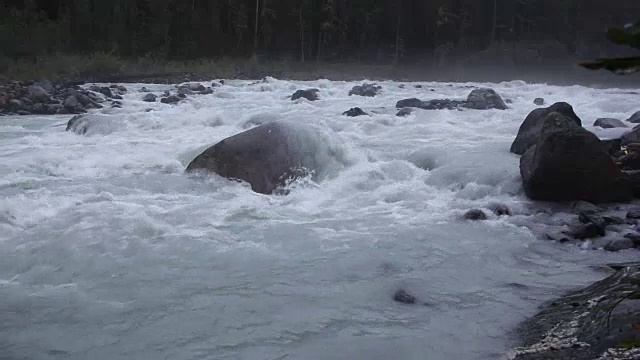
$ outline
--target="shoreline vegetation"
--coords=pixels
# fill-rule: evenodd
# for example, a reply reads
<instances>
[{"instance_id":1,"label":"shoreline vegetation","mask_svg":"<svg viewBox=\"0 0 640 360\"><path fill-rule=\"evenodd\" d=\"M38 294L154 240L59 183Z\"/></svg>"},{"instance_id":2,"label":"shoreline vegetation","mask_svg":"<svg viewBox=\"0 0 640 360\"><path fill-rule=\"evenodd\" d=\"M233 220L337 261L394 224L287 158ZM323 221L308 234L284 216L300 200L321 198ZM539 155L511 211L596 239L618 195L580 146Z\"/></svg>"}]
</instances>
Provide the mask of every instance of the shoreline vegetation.
<instances>
[{"instance_id":1,"label":"shoreline vegetation","mask_svg":"<svg viewBox=\"0 0 640 360\"><path fill-rule=\"evenodd\" d=\"M640 88L640 76L622 76L604 72L595 72L579 67L580 59L569 59L565 61L534 65L498 64L493 65L465 63L448 66L433 64L428 61L397 64L381 64L352 62L265 60L253 58L207 58L181 61L144 57L129 59L107 53L100 52L91 54L55 54L17 60L0 57L0 84L12 81L47 80L54 82L89 83L151 83L174 84L189 81L205 81L215 79L233 79L256 80L269 76L279 79L307 81L322 79L337 81L358 81L362 80L381 81L387 80L412 82L419 81L456 82L496 82L520 80L530 83L541 83L564 86L579 85L597 87Z\"/></svg>"}]
</instances>

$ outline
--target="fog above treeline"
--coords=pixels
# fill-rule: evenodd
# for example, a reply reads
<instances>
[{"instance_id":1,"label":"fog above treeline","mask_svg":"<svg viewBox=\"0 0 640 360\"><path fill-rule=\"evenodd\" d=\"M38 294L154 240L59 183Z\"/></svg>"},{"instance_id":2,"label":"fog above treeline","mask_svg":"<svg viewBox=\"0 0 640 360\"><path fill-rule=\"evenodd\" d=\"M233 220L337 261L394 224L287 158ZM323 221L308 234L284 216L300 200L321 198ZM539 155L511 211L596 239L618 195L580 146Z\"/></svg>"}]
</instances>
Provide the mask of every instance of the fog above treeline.
<instances>
[{"instance_id":1,"label":"fog above treeline","mask_svg":"<svg viewBox=\"0 0 640 360\"><path fill-rule=\"evenodd\" d=\"M70 0L4 0L0 5L0 39L5 57L12 59L25 59L56 53L86 54L104 52L123 58L152 58L158 60L188 60L206 58L254 58L267 61L284 61L356 62L366 64L421 64L436 68L457 65L489 66L545 66L557 64L570 64L599 57L628 54L631 50L611 43L605 37L606 28L637 21L640 16L640 1L636 0L362 0Z\"/></svg>"}]
</instances>

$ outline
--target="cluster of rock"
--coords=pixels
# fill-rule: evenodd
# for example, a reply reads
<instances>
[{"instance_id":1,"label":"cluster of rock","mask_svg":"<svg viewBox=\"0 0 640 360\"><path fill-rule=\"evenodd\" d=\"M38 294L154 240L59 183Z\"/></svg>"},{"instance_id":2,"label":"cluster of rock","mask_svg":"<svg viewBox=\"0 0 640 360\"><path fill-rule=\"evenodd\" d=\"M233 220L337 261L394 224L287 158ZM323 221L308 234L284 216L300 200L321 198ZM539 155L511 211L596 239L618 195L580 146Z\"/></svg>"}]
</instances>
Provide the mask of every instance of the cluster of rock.
<instances>
[{"instance_id":1,"label":"cluster of rock","mask_svg":"<svg viewBox=\"0 0 640 360\"><path fill-rule=\"evenodd\" d=\"M472 90L466 100L437 99L425 101L415 98L406 99L398 101L395 107L399 109L412 108L417 108L427 110L439 110L446 109L451 110L463 108L482 110L494 109L505 110L507 107L504 101L493 89L485 88Z\"/></svg>"},{"instance_id":2,"label":"cluster of rock","mask_svg":"<svg viewBox=\"0 0 640 360\"><path fill-rule=\"evenodd\" d=\"M175 104L185 99L190 95L206 95L213 94L213 87L221 86L221 84L214 82L209 88L199 83L185 83L176 86L176 93L172 94L169 90L164 91L160 98L160 102L166 104ZM152 93L144 86L140 91L148 93L143 96L142 100L146 102L155 102L158 100L158 96Z\"/></svg>"},{"instance_id":3,"label":"cluster of rock","mask_svg":"<svg viewBox=\"0 0 640 360\"><path fill-rule=\"evenodd\" d=\"M594 247L612 251L616 251L640 246L640 235L637 221L640 217L635 211L629 211L626 215L614 210L607 210L593 205L585 207L585 202L598 203L624 203L640 196L640 145L630 142L639 137L638 130L633 130L623 135L621 139L601 140L594 134L582 127L582 122L568 103L560 102L547 107L534 110L525 118L510 149L512 153L520 155L520 172L524 191L531 200L555 202L580 202L576 210L578 217L576 224L568 224L569 229L556 234L547 234L548 238L563 242L578 241L589 239L602 239L594 242ZM612 236L606 236L610 230Z\"/></svg>"},{"instance_id":4,"label":"cluster of rock","mask_svg":"<svg viewBox=\"0 0 640 360\"><path fill-rule=\"evenodd\" d=\"M444 110L465 109L483 110L494 109L505 110L508 108L502 98L497 94L495 90L488 88L473 89L465 100L437 99L425 101L415 98L404 99L397 102L395 107L399 109L396 116L403 117L411 114L414 108L429 110ZM365 83L365 84L354 86L349 92L349 96L354 95L368 97L374 97L379 93L382 87L378 85ZM289 97L293 101L304 99L311 101L315 101L319 100L319 89L314 88L297 90ZM357 106L344 112L342 115L352 117L367 115L367 113Z\"/></svg>"},{"instance_id":5,"label":"cluster of rock","mask_svg":"<svg viewBox=\"0 0 640 360\"><path fill-rule=\"evenodd\" d=\"M118 107L122 105L118 100L122 99L121 95L127 92L126 88L120 85L112 85L108 87L93 86L88 89L83 89L76 83L64 83L56 84L46 81L37 82L31 81L16 81L0 86L0 115L32 115L79 114L87 112L87 110L103 108L105 102L110 101L112 107Z\"/></svg>"}]
</instances>

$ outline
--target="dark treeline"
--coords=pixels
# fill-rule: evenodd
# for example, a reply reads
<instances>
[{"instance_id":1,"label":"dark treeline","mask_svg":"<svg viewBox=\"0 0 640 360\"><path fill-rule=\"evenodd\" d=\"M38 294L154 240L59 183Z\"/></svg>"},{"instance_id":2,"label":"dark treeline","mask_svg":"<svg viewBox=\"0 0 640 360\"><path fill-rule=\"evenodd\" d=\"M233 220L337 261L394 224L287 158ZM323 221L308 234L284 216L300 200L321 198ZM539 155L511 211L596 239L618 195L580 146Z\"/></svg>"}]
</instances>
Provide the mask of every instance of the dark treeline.
<instances>
[{"instance_id":1,"label":"dark treeline","mask_svg":"<svg viewBox=\"0 0 640 360\"><path fill-rule=\"evenodd\" d=\"M618 50L605 39L604 32L608 26L617 26L637 20L640 13L640 0L322 0L1 0L0 5L0 50L8 58L20 58L57 53L81 53L104 52L127 58L150 57L161 59L185 59L256 56L266 59L349 61L388 63L396 61L428 60L441 65L460 60L496 61L529 61L540 58L550 59L587 58L609 54Z\"/></svg>"}]
</instances>

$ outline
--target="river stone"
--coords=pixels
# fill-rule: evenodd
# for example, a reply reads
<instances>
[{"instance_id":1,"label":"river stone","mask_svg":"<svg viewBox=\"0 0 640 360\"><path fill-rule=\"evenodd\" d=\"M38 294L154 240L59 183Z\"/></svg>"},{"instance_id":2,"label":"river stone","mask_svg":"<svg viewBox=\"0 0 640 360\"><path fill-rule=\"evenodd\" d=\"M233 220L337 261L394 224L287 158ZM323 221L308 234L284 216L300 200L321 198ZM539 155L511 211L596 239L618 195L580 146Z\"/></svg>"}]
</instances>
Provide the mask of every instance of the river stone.
<instances>
[{"instance_id":1,"label":"river stone","mask_svg":"<svg viewBox=\"0 0 640 360\"><path fill-rule=\"evenodd\" d=\"M318 92L319 94L319 90L314 88L315 89L298 90L291 96L291 100L296 100L302 98L304 98L310 101L315 101L319 99Z\"/></svg>"},{"instance_id":2,"label":"river stone","mask_svg":"<svg viewBox=\"0 0 640 360\"><path fill-rule=\"evenodd\" d=\"M631 115L629 119L627 119L627 122L634 123L640 123L640 111L638 111Z\"/></svg>"},{"instance_id":3,"label":"river stone","mask_svg":"<svg viewBox=\"0 0 640 360\"><path fill-rule=\"evenodd\" d=\"M554 112L545 117L539 135L539 141L534 146L530 147L520 160L520 171L524 189L527 196L533 200L544 201L575 201L606 202L629 201L632 196L632 188L630 183L613 161L609 154L604 150L597 136L576 124L575 120Z\"/></svg>"},{"instance_id":4,"label":"river stone","mask_svg":"<svg viewBox=\"0 0 640 360\"><path fill-rule=\"evenodd\" d=\"M510 151L513 153L520 155L524 154L529 148L537 143L540 137L540 132L545 119L550 113L557 112L574 121L578 126L582 126L582 123L580 119L574 112L572 106L564 102L558 102L546 108L541 108L533 110L525 119L521 125L514 141L511 146Z\"/></svg>"},{"instance_id":5,"label":"river stone","mask_svg":"<svg viewBox=\"0 0 640 360\"><path fill-rule=\"evenodd\" d=\"M186 171L191 172L199 170L204 170L215 173L225 178L243 180L250 184L253 191L265 194L271 194L279 190L290 182L300 177L311 175L312 181L321 181L329 174L331 169L341 165L336 151L329 143L328 139L309 125L277 121L267 123L250 129L225 139L210 147L194 159L188 166Z\"/></svg>"},{"instance_id":6,"label":"river stone","mask_svg":"<svg viewBox=\"0 0 640 360\"><path fill-rule=\"evenodd\" d=\"M369 115L360 108L358 107L354 107L346 111L341 115L351 117L356 117L365 115Z\"/></svg>"},{"instance_id":7,"label":"river stone","mask_svg":"<svg viewBox=\"0 0 640 360\"><path fill-rule=\"evenodd\" d=\"M481 88L472 90L468 97L466 103L462 106L472 109L480 110L495 109L503 110L508 109L502 98L497 94L495 90L488 88Z\"/></svg>"},{"instance_id":8,"label":"river stone","mask_svg":"<svg viewBox=\"0 0 640 360\"><path fill-rule=\"evenodd\" d=\"M621 128L628 127L625 123L618 119L612 118L599 118L594 122L593 126L595 127L608 128Z\"/></svg>"}]
</instances>

